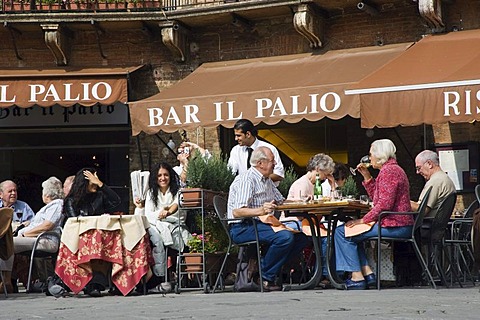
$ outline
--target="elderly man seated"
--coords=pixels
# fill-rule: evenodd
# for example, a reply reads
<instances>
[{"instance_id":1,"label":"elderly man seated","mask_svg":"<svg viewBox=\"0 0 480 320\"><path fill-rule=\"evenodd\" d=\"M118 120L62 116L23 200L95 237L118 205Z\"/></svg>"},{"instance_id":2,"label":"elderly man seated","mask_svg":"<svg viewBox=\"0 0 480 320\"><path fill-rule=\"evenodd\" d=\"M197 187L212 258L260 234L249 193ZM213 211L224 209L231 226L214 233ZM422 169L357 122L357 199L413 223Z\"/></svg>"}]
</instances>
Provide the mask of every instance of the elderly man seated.
<instances>
[{"instance_id":1,"label":"elderly man seated","mask_svg":"<svg viewBox=\"0 0 480 320\"><path fill-rule=\"evenodd\" d=\"M55 177L51 177L42 183L42 196L45 206L40 209L33 218L28 226L20 230L17 237L14 237L14 252L19 253L32 250L37 236L46 231L56 231L60 236L61 230L60 226L63 219L62 211L63 209L63 198L64 196L62 182ZM57 252L59 244L58 239L52 235L47 235L39 240L37 250L49 252ZM45 280L48 275L40 274L43 270L37 267L41 279ZM20 279L25 284L27 279ZM48 272L53 274L53 268Z\"/></svg>"},{"instance_id":2,"label":"elderly man seated","mask_svg":"<svg viewBox=\"0 0 480 320\"><path fill-rule=\"evenodd\" d=\"M245 172L239 175L231 185L228 200L228 215L229 219L248 217L252 218L273 214L278 204L283 203L284 199L270 178L276 163L273 152L267 147L261 146L253 150L250 161L251 167ZM282 289L275 281L283 265L292 258L299 254L306 244L306 236L302 233L293 233L287 230L275 232L270 225L257 221L258 238L261 243L269 246L261 263L262 275L261 283L266 291L278 291ZM255 229L250 220L240 220L230 224L230 233L233 240L238 243L256 240Z\"/></svg>"}]
</instances>

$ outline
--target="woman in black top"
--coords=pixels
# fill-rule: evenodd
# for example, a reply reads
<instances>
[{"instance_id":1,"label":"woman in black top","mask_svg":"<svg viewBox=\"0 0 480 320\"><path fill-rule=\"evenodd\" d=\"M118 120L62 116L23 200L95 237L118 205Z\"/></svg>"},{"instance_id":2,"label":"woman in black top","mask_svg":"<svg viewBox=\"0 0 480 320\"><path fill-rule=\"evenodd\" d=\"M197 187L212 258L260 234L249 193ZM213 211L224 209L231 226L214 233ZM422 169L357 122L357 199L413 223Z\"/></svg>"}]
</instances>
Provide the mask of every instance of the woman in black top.
<instances>
[{"instance_id":1,"label":"woman in black top","mask_svg":"<svg viewBox=\"0 0 480 320\"><path fill-rule=\"evenodd\" d=\"M92 168L82 168L75 176L72 187L64 202L64 213L67 217L90 216L97 216L109 212L121 203L121 198L98 178L96 170ZM94 297L100 297L102 292L108 283L107 272L110 265L104 261L96 260L92 260L91 264L93 271L93 277L84 289L84 292Z\"/></svg>"},{"instance_id":2,"label":"woman in black top","mask_svg":"<svg viewBox=\"0 0 480 320\"><path fill-rule=\"evenodd\" d=\"M96 170L92 168L82 168L75 176L74 181L71 189L65 200L64 208L64 212L67 217L86 216L92 216L101 215L109 212L121 203L121 201L119 196L98 178Z\"/></svg>"}]
</instances>

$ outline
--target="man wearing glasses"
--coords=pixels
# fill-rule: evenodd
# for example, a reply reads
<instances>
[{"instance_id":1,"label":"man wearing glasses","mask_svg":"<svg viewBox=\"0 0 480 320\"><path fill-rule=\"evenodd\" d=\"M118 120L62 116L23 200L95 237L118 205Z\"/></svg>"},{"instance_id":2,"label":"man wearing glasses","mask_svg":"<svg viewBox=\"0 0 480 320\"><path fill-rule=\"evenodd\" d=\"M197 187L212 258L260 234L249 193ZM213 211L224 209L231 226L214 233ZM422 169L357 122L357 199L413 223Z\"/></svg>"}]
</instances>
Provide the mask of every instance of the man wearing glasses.
<instances>
[{"instance_id":1,"label":"man wearing glasses","mask_svg":"<svg viewBox=\"0 0 480 320\"><path fill-rule=\"evenodd\" d=\"M429 150L425 150L420 152L415 159L416 172L425 178L426 183L420 195L418 202L411 201L412 209L413 211L417 211L420 203L429 187L433 187L427 203L426 214L426 218L429 219L435 217L439 204L451 193L455 192L456 190L454 183L442 169L439 165L439 159L437 153Z\"/></svg>"}]
</instances>

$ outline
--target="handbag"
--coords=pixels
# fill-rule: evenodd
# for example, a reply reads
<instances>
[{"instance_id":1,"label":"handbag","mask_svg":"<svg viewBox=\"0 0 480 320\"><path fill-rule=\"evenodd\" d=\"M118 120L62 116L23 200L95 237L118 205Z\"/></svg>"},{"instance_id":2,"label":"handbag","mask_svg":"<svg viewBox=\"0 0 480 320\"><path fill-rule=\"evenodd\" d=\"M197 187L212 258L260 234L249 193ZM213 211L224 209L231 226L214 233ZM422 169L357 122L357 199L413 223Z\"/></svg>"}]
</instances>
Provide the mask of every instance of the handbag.
<instances>
[{"instance_id":1,"label":"handbag","mask_svg":"<svg viewBox=\"0 0 480 320\"><path fill-rule=\"evenodd\" d=\"M243 292L260 291L260 287L255 280L259 280L255 278L258 274L258 261L250 256L247 252L246 247L241 247L239 251L238 258L237 268L236 272L237 272L236 278L234 286L234 291Z\"/></svg>"}]
</instances>

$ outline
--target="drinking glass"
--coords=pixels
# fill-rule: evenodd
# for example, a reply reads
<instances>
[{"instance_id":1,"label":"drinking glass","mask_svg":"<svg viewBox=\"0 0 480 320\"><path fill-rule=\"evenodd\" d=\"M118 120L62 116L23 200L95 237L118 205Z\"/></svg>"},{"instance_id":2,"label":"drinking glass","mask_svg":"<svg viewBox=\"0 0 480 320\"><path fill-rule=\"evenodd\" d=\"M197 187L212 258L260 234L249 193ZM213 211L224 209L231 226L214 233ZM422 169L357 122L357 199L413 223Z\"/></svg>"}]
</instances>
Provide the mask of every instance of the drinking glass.
<instances>
[{"instance_id":1,"label":"drinking glass","mask_svg":"<svg viewBox=\"0 0 480 320\"><path fill-rule=\"evenodd\" d=\"M300 197L303 202L306 203L310 200L311 200L311 196L306 193L302 193L300 190Z\"/></svg>"},{"instance_id":2,"label":"drinking glass","mask_svg":"<svg viewBox=\"0 0 480 320\"><path fill-rule=\"evenodd\" d=\"M369 155L364 155L360 160L360 164L362 164L367 168L371 166L370 158ZM355 168L349 167L351 174L355 176L357 173L357 168Z\"/></svg>"},{"instance_id":3,"label":"drinking glass","mask_svg":"<svg viewBox=\"0 0 480 320\"><path fill-rule=\"evenodd\" d=\"M338 189L332 191L333 199L336 200L342 200L343 196L342 194L342 190Z\"/></svg>"},{"instance_id":4,"label":"drinking glass","mask_svg":"<svg viewBox=\"0 0 480 320\"><path fill-rule=\"evenodd\" d=\"M360 203L365 204L369 204L369 197L366 195L360 195Z\"/></svg>"}]
</instances>

